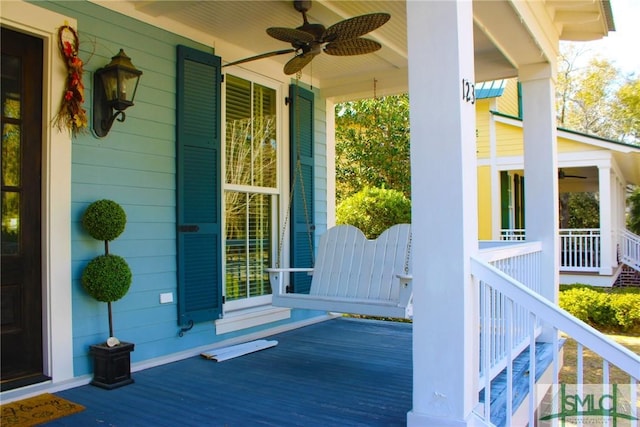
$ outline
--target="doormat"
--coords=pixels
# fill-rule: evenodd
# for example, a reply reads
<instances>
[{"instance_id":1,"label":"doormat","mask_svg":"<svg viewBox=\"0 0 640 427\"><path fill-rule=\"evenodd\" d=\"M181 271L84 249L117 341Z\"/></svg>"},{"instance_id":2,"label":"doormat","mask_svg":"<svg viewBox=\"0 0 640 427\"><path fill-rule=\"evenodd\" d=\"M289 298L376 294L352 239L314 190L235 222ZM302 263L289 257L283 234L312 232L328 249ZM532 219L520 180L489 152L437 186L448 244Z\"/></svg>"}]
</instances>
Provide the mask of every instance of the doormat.
<instances>
[{"instance_id":1,"label":"doormat","mask_svg":"<svg viewBox=\"0 0 640 427\"><path fill-rule=\"evenodd\" d=\"M31 398L0 405L0 425L3 427L15 426L26 427L38 425L46 422L79 412L85 409L83 406L69 401L49 393L45 393Z\"/></svg>"}]
</instances>

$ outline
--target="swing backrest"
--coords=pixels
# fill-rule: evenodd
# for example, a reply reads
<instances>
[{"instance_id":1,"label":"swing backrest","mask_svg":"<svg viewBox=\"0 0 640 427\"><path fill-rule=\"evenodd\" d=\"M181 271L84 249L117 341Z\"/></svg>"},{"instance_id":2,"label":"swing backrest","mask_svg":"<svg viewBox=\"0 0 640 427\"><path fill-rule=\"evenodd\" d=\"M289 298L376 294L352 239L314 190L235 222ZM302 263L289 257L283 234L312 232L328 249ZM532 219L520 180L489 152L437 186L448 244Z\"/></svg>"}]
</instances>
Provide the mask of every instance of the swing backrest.
<instances>
[{"instance_id":1,"label":"swing backrest","mask_svg":"<svg viewBox=\"0 0 640 427\"><path fill-rule=\"evenodd\" d=\"M341 225L330 228L320 239L310 291L310 295L368 300L395 301L399 300L399 288L397 275L406 274L411 271L411 260L410 253L411 235L410 224L397 224L386 230L376 240L368 240L359 228L349 225Z\"/></svg>"}]
</instances>

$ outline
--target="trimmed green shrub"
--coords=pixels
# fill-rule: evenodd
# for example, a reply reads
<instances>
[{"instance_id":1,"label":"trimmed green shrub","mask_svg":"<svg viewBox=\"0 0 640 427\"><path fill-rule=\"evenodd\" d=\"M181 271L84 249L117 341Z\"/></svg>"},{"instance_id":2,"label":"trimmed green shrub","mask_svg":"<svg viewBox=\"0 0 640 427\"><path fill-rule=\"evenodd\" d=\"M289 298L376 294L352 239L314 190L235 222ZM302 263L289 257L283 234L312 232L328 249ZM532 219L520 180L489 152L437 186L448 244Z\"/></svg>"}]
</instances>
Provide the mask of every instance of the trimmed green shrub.
<instances>
[{"instance_id":1,"label":"trimmed green shrub","mask_svg":"<svg viewBox=\"0 0 640 427\"><path fill-rule=\"evenodd\" d=\"M338 206L336 212L336 220L338 224L349 224L357 227L370 239L376 238L384 231L393 225L411 222L411 202L400 191L366 187L364 189L342 201Z\"/></svg>"},{"instance_id":2,"label":"trimmed green shrub","mask_svg":"<svg viewBox=\"0 0 640 427\"><path fill-rule=\"evenodd\" d=\"M124 209L118 204L111 200L103 199L91 203L86 210L82 218L82 222L83 226L92 237L98 240L111 241L118 237L124 231L127 219Z\"/></svg>"},{"instance_id":3,"label":"trimmed green shrub","mask_svg":"<svg viewBox=\"0 0 640 427\"><path fill-rule=\"evenodd\" d=\"M640 328L640 290L632 288L601 288L575 284L576 285L563 286L559 295L559 306L574 316L596 328L608 331L612 330L624 332Z\"/></svg>"},{"instance_id":4,"label":"trimmed green shrub","mask_svg":"<svg viewBox=\"0 0 640 427\"><path fill-rule=\"evenodd\" d=\"M84 270L81 279L82 284L89 295L102 302L111 302L119 300L128 292L132 279L132 273L126 261L122 257L111 254L99 256L90 261Z\"/></svg>"}]
</instances>

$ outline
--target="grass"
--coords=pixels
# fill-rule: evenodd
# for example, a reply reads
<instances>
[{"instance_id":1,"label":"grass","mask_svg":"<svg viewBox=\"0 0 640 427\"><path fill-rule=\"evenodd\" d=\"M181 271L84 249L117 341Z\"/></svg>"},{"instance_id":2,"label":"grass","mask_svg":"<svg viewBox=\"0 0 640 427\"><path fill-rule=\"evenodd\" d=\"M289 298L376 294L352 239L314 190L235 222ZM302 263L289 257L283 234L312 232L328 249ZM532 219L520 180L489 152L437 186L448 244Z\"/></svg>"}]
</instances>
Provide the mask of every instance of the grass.
<instances>
[{"instance_id":1,"label":"grass","mask_svg":"<svg viewBox=\"0 0 640 427\"><path fill-rule=\"evenodd\" d=\"M583 348L583 384L600 384L604 381L602 375L603 369L603 359L588 349ZM568 338L564 346L564 365L560 372L559 379L560 383L571 384L577 384L577 378L576 368L577 364L577 346L575 340ZM634 333L630 334L616 333L607 334L607 336L635 353L640 355L640 334ZM609 384L629 384L630 380L630 376L615 366L610 366L609 371ZM640 396L637 403L640 408Z\"/></svg>"}]
</instances>

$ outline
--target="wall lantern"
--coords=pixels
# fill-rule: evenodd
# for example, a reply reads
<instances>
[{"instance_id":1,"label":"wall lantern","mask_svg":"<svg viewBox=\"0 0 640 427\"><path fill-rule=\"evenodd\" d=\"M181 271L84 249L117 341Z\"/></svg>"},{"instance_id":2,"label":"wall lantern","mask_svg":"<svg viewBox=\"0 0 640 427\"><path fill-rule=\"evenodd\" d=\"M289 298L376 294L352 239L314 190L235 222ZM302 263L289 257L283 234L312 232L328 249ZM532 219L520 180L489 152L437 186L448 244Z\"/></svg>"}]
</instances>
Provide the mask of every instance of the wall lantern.
<instances>
[{"instance_id":1,"label":"wall lantern","mask_svg":"<svg viewBox=\"0 0 640 427\"><path fill-rule=\"evenodd\" d=\"M110 63L104 67L95 71L93 79L93 129L96 136L103 137L107 135L115 119L122 123L126 118L124 110L133 105L133 101L135 96L139 80L142 72L134 67L129 58L121 48L119 53L113 57Z\"/></svg>"}]
</instances>

